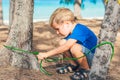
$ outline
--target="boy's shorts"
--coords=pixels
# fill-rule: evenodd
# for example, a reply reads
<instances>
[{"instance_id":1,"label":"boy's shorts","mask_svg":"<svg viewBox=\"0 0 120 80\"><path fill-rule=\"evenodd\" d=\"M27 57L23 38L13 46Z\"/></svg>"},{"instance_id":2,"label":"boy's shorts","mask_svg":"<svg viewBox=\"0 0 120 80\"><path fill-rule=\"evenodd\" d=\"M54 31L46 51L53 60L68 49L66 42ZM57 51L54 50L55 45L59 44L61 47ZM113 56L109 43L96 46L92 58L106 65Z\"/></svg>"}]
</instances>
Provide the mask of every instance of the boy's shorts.
<instances>
[{"instance_id":1,"label":"boy's shorts","mask_svg":"<svg viewBox=\"0 0 120 80\"><path fill-rule=\"evenodd\" d=\"M93 58L94 54L87 48L81 45L82 47L82 51L85 55L86 56L89 67L91 68Z\"/></svg>"}]
</instances>

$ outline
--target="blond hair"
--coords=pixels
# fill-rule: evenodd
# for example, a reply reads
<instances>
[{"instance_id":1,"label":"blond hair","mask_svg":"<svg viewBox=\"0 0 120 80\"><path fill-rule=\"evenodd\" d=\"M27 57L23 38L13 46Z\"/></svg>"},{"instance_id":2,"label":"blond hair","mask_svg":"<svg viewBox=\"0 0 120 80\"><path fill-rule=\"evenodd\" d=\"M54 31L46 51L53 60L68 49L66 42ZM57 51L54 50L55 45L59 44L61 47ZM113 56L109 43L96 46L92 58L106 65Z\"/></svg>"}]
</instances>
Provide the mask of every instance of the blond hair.
<instances>
[{"instance_id":1,"label":"blond hair","mask_svg":"<svg viewBox=\"0 0 120 80\"><path fill-rule=\"evenodd\" d=\"M73 12L67 8L59 8L55 10L51 16L49 22L50 26L53 26L53 22L58 23L56 24L60 24L64 22L65 21L71 21L71 22L75 21L75 18Z\"/></svg>"}]
</instances>

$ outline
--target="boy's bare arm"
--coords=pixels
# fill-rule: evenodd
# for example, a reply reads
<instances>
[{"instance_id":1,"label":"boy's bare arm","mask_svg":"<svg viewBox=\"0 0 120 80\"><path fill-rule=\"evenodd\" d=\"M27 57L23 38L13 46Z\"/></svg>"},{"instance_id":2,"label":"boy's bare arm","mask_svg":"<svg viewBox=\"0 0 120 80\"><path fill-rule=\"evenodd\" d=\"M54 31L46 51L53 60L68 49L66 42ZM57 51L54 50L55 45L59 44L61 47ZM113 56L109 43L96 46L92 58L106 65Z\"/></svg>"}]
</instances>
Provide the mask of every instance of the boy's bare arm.
<instances>
[{"instance_id":1,"label":"boy's bare arm","mask_svg":"<svg viewBox=\"0 0 120 80\"><path fill-rule=\"evenodd\" d=\"M46 53L46 57L47 57L59 54L60 53L62 53L70 49L73 45L74 44L78 41L74 39L70 39L68 40L67 40L65 44L62 45L57 48L54 49L47 52Z\"/></svg>"}]
</instances>

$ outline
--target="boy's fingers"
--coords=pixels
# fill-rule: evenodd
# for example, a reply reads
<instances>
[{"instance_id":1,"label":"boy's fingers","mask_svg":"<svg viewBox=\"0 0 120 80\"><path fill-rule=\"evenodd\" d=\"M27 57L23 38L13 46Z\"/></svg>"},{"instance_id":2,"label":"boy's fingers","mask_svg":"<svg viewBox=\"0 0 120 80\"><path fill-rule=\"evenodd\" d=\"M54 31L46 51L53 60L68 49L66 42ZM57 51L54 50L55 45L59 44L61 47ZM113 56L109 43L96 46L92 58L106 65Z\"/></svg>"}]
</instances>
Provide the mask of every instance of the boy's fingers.
<instances>
[{"instance_id":1,"label":"boy's fingers","mask_svg":"<svg viewBox=\"0 0 120 80\"><path fill-rule=\"evenodd\" d=\"M41 59L38 59L39 64L41 61L41 60L45 60L45 58Z\"/></svg>"},{"instance_id":2,"label":"boy's fingers","mask_svg":"<svg viewBox=\"0 0 120 80\"><path fill-rule=\"evenodd\" d=\"M41 59L39 59L38 62L39 64L41 61Z\"/></svg>"},{"instance_id":3,"label":"boy's fingers","mask_svg":"<svg viewBox=\"0 0 120 80\"><path fill-rule=\"evenodd\" d=\"M38 60L38 62L39 64L41 60Z\"/></svg>"}]
</instances>

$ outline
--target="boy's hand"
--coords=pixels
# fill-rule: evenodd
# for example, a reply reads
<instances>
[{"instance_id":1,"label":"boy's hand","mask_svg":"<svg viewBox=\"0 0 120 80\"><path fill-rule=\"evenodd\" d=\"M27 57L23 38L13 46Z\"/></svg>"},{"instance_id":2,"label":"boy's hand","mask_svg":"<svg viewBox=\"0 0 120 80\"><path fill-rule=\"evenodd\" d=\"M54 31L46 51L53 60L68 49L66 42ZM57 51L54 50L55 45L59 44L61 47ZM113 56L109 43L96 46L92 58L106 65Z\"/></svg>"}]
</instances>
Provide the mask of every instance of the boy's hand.
<instances>
[{"instance_id":1,"label":"boy's hand","mask_svg":"<svg viewBox=\"0 0 120 80\"><path fill-rule=\"evenodd\" d=\"M41 53L41 52L36 56L38 57L38 61L41 60L45 59L46 57L47 59L47 54L45 53Z\"/></svg>"}]
</instances>

